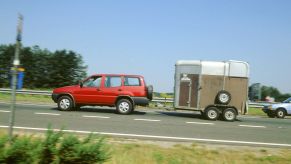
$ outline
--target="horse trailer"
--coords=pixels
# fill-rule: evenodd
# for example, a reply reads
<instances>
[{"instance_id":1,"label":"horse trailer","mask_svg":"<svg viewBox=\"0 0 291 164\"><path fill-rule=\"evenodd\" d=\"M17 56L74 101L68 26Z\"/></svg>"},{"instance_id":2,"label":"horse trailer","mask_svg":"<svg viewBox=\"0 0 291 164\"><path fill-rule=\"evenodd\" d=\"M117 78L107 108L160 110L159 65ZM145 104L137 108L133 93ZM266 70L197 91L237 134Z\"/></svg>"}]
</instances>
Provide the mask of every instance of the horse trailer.
<instances>
[{"instance_id":1,"label":"horse trailer","mask_svg":"<svg viewBox=\"0 0 291 164\"><path fill-rule=\"evenodd\" d=\"M235 121L237 114L246 114L248 110L247 100L248 99L249 66L247 62L229 60L231 61L211 61L189 60L180 60L176 62L175 69L174 101L174 108L178 109L200 111L205 118L211 120L217 120L221 115L223 119L227 121Z\"/></svg>"}]
</instances>

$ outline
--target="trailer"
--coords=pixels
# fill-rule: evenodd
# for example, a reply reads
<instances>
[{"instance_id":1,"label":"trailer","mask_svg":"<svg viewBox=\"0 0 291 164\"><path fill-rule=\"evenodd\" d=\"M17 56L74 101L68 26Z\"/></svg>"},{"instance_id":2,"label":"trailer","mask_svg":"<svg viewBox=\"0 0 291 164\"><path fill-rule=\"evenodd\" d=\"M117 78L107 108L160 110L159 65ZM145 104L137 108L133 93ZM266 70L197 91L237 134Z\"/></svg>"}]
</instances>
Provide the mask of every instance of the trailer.
<instances>
[{"instance_id":1,"label":"trailer","mask_svg":"<svg viewBox=\"0 0 291 164\"><path fill-rule=\"evenodd\" d=\"M175 69L174 99L174 108L184 110L200 111L205 118L211 120L216 120L221 117L226 121L234 121L238 114L246 114L248 110L247 100L248 100L249 65L247 62L230 60L228 61L212 61L190 60L180 60L176 62Z\"/></svg>"}]
</instances>

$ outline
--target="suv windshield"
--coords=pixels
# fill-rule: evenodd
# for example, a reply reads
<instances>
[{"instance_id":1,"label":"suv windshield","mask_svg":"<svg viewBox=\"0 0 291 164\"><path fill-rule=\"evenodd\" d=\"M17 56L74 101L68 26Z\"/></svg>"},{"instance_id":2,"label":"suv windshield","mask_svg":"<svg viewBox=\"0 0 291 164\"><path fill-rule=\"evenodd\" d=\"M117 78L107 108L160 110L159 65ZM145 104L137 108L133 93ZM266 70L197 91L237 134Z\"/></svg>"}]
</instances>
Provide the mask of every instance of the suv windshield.
<instances>
[{"instance_id":1,"label":"suv windshield","mask_svg":"<svg viewBox=\"0 0 291 164\"><path fill-rule=\"evenodd\" d=\"M87 80L83 82L83 86L86 87L100 87L102 77L100 76L94 76L87 79Z\"/></svg>"}]
</instances>

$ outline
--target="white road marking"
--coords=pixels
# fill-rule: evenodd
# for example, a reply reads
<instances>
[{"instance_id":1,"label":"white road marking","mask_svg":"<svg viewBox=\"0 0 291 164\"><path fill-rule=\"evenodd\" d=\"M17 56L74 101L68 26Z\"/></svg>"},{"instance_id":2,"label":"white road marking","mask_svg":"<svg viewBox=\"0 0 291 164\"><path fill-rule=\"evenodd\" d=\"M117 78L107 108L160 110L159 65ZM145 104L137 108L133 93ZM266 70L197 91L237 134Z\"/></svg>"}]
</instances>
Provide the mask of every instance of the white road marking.
<instances>
[{"instance_id":1,"label":"white road marking","mask_svg":"<svg viewBox=\"0 0 291 164\"><path fill-rule=\"evenodd\" d=\"M0 110L1 113L7 113L12 111L3 110Z\"/></svg>"},{"instance_id":2,"label":"white road marking","mask_svg":"<svg viewBox=\"0 0 291 164\"><path fill-rule=\"evenodd\" d=\"M198 122L185 122L188 124L195 124L208 125L214 125L214 123L210 123Z\"/></svg>"},{"instance_id":3,"label":"white road marking","mask_svg":"<svg viewBox=\"0 0 291 164\"><path fill-rule=\"evenodd\" d=\"M238 118L248 118L253 119L254 118L255 119L260 118L262 117L250 116L238 116Z\"/></svg>"},{"instance_id":4,"label":"white road marking","mask_svg":"<svg viewBox=\"0 0 291 164\"><path fill-rule=\"evenodd\" d=\"M34 114L39 115L48 115L59 116L61 114L53 113L36 113L38 112L34 113Z\"/></svg>"},{"instance_id":5,"label":"white road marking","mask_svg":"<svg viewBox=\"0 0 291 164\"><path fill-rule=\"evenodd\" d=\"M111 117L99 116L92 116L88 115L84 115L81 117L88 118L100 118L107 119Z\"/></svg>"},{"instance_id":6,"label":"white road marking","mask_svg":"<svg viewBox=\"0 0 291 164\"><path fill-rule=\"evenodd\" d=\"M158 122L162 120L158 120L146 119L133 119L136 121L145 121L154 122Z\"/></svg>"},{"instance_id":7,"label":"white road marking","mask_svg":"<svg viewBox=\"0 0 291 164\"><path fill-rule=\"evenodd\" d=\"M291 147L291 144L274 143L258 142L244 141L228 140L208 139L197 138L177 137L165 136L145 135L133 134L119 133L99 132L89 131L71 130L67 130L55 129L51 129L55 131L60 131L72 133L91 134L91 133L96 134L106 135L119 136L135 137L146 138L165 139L179 140L190 141L202 141L206 142L225 143L239 144L250 145L255 145L274 146L287 147ZM15 126L12 128L16 129L29 130L42 131L46 131L49 129L45 128L41 128L25 127L21 127ZM0 125L0 128L9 128L9 126L6 126Z\"/></svg>"},{"instance_id":8,"label":"white road marking","mask_svg":"<svg viewBox=\"0 0 291 164\"><path fill-rule=\"evenodd\" d=\"M258 128L267 128L265 126L261 126L247 125L238 125L241 127L245 127Z\"/></svg>"},{"instance_id":9,"label":"white road marking","mask_svg":"<svg viewBox=\"0 0 291 164\"><path fill-rule=\"evenodd\" d=\"M38 104L24 103L16 103L16 105L22 105L29 106L33 106L48 107L56 107L56 105L50 104ZM10 105L12 103L4 102L0 102L0 104L6 104Z\"/></svg>"}]
</instances>

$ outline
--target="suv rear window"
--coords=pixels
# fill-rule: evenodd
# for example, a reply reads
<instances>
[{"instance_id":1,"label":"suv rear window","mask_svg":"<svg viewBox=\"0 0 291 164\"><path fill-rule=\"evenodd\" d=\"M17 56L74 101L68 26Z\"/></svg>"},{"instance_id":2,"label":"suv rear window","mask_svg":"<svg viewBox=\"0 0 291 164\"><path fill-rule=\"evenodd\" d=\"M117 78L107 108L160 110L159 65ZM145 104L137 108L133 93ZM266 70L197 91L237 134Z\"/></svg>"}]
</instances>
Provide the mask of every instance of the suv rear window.
<instances>
[{"instance_id":1,"label":"suv rear window","mask_svg":"<svg viewBox=\"0 0 291 164\"><path fill-rule=\"evenodd\" d=\"M140 83L140 79L137 77L124 77L124 86L140 86L141 84Z\"/></svg>"},{"instance_id":2,"label":"suv rear window","mask_svg":"<svg viewBox=\"0 0 291 164\"><path fill-rule=\"evenodd\" d=\"M117 87L121 86L121 77L117 76L107 76L105 79L105 87Z\"/></svg>"}]
</instances>

